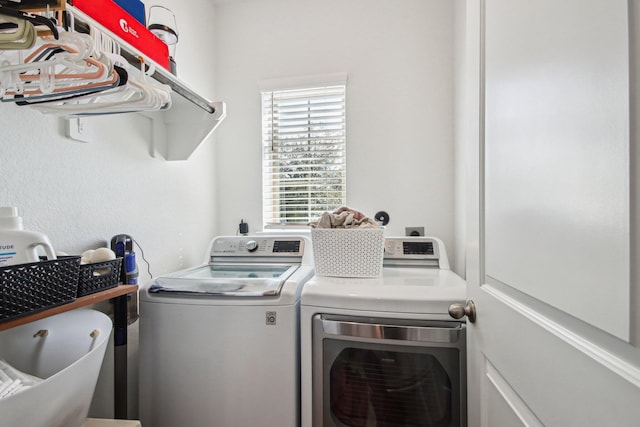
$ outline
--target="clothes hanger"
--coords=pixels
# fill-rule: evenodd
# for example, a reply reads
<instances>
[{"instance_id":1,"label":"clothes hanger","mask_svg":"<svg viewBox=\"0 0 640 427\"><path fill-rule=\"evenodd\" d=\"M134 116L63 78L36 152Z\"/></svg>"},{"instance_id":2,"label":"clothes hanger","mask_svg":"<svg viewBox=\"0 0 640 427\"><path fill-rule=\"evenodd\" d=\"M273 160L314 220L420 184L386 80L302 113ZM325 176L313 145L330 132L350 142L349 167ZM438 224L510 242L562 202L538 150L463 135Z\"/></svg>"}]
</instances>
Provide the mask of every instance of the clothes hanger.
<instances>
[{"instance_id":1,"label":"clothes hanger","mask_svg":"<svg viewBox=\"0 0 640 427\"><path fill-rule=\"evenodd\" d=\"M34 46L37 38L35 28L31 23L24 20L10 17L4 17L3 21L5 22L0 23L0 50L14 50L29 49ZM11 29L15 31L7 31Z\"/></svg>"},{"instance_id":2,"label":"clothes hanger","mask_svg":"<svg viewBox=\"0 0 640 427\"><path fill-rule=\"evenodd\" d=\"M49 37L41 38L42 42L22 61L12 63L2 62L0 66L0 82L3 86L1 92L3 97L10 96L36 96L63 92L76 93L112 88L119 79L118 73L113 71L113 61L109 57L95 53L93 40L89 35L72 32L62 32L57 40L53 40Z\"/></svg>"},{"instance_id":3,"label":"clothes hanger","mask_svg":"<svg viewBox=\"0 0 640 427\"><path fill-rule=\"evenodd\" d=\"M39 104L64 102L75 99L81 99L96 94L101 93L107 90L116 88L127 83L127 72L118 66L114 66L115 77L112 84L105 82L101 85L96 84L92 87L87 86L83 88L78 88L57 93L50 94L36 95L25 97L22 95L17 95L12 98L5 98L0 101L5 102L13 102L17 105L24 106Z\"/></svg>"},{"instance_id":4,"label":"clothes hanger","mask_svg":"<svg viewBox=\"0 0 640 427\"><path fill-rule=\"evenodd\" d=\"M4 95L35 95L70 92L86 89L105 87L110 87L116 80L119 77L117 72L113 70L113 64L107 64L94 58L88 58L83 60L98 67L97 71L91 73L77 72L56 72L54 66L51 62L38 64L38 73L34 74L30 74L18 73L19 77L23 84L19 90L6 90Z\"/></svg>"},{"instance_id":5,"label":"clothes hanger","mask_svg":"<svg viewBox=\"0 0 640 427\"><path fill-rule=\"evenodd\" d=\"M73 103L51 104L44 104L33 106L41 112L75 117L136 112L143 111L157 111L171 106L170 87L163 84L151 84L133 79L129 79L128 83L123 87L99 93Z\"/></svg>"},{"instance_id":6,"label":"clothes hanger","mask_svg":"<svg viewBox=\"0 0 640 427\"><path fill-rule=\"evenodd\" d=\"M5 91L5 96L2 100L6 102L15 102L22 106L32 102L49 102L75 98L96 93L124 85L128 79L127 71L122 67L115 64L126 63L125 59L117 55L102 53L98 53L88 61L98 61L104 65L106 69L110 70L109 78L89 79L81 73L76 72L70 75L71 78L60 78L66 76L59 72L53 80L56 87L51 90L41 90L42 80L36 82L35 78L43 78L54 73L44 67L40 68L41 74L31 74L35 81L23 83L19 90L13 91ZM66 52L62 47L41 49L29 56L31 60L42 58L48 59L59 51ZM76 78L79 74L82 78ZM24 76L20 74L18 78Z\"/></svg>"},{"instance_id":7,"label":"clothes hanger","mask_svg":"<svg viewBox=\"0 0 640 427\"><path fill-rule=\"evenodd\" d=\"M53 48L57 45L66 50L75 54L74 58L79 61L90 56L95 53L95 48L93 40L91 37L85 34L77 33L69 33L65 32L60 34L59 40L52 40L49 38L41 38L41 44L25 58L26 62L37 60L42 60L42 55L39 54L49 48Z\"/></svg>"},{"instance_id":8,"label":"clothes hanger","mask_svg":"<svg viewBox=\"0 0 640 427\"><path fill-rule=\"evenodd\" d=\"M119 55L119 46L111 39L90 27L91 35L83 34L72 31L61 31L56 40L46 37L19 63L0 62L0 92L3 102L13 102L20 106L28 105L44 113L68 116L85 116L161 110L171 107L171 87L146 78L155 72L154 64L147 65L141 58L140 70L130 66L129 62ZM104 70L109 71L105 76Z\"/></svg>"},{"instance_id":9,"label":"clothes hanger","mask_svg":"<svg viewBox=\"0 0 640 427\"><path fill-rule=\"evenodd\" d=\"M43 45L43 49L53 48L57 50L61 48L65 50L61 52L55 53L53 58L41 61L34 61L31 56L25 58L25 63L33 64L37 69L39 65L59 65L66 66L68 73L60 72L55 74L55 79L66 79L79 78L89 80L97 80L105 78L106 75L104 63L92 57L87 57L79 60L76 55L64 55L65 51L73 54L77 53L71 47L62 45ZM79 72L70 73L74 69ZM27 75L22 78L26 80Z\"/></svg>"},{"instance_id":10,"label":"clothes hanger","mask_svg":"<svg viewBox=\"0 0 640 427\"><path fill-rule=\"evenodd\" d=\"M44 61L5 65L0 66L1 81L7 80L7 73L13 73L13 78L9 79L14 82L21 81L23 86L15 91L6 91L5 94L13 94L17 93L28 94L48 93L58 90L64 90L66 86L73 85L75 81L83 81L92 83L103 80L110 75L110 70L103 62L91 57L83 59L81 63L71 60L63 54L75 52L66 50L57 54L52 58ZM35 83L39 89L30 89ZM61 46L65 48L72 49L67 46ZM56 67L61 67L57 72Z\"/></svg>"},{"instance_id":11,"label":"clothes hanger","mask_svg":"<svg viewBox=\"0 0 640 427\"><path fill-rule=\"evenodd\" d=\"M53 97L63 97L67 94L73 94L87 92L94 92L114 88L112 87L117 87L121 79L119 73L114 69L110 75L110 78L90 83L72 85L68 85L63 87L55 87L51 90L49 89L46 80L39 80L39 89L24 89L20 91L6 91L4 96L18 95L23 96L27 95L29 98L34 97L38 99L46 95L50 95ZM43 85L48 88L42 90Z\"/></svg>"},{"instance_id":12,"label":"clothes hanger","mask_svg":"<svg viewBox=\"0 0 640 427\"><path fill-rule=\"evenodd\" d=\"M22 39L26 33L27 21L20 19L9 17L3 17L2 21L3 21L0 25L0 41L4 42L8 42L15 41Z\"/></svg>"},{"instance_id":13,"label":"clothes hanger","mask_svg":"<svg viewBox=\"0 0 640 427\"><path fill-rule=\"evenodd\" d=\"M35 26L43 25L49 28L55 39L59 39L59 34L55 24L53 21L46 17L28 12L10 8L0 4L0 15L21 19L28 21Z\"/></svg>"},{"instance_id":14,"label":"clothes hanger","mask_svg":"<svg viewBox=\"0 0 640 427\"><path fill-rule=\"evenodd\" d=\"M93 49L93 40L87 35L76 34L72 35L63 33L60 40L46 40L27 56L24 61L18 64L2 64L0 68L3 82L7 80L7 73L12 72L19 76L11 79L14 83L19 80L25 83L13 91L7 90L11 87L5 84L5 95L25 94L34 95L45 93L59 92L63 90L75 90L86 87L95 87L94 83L99 82L99 85L112 83L113 62L107 57L97 58L89 56ZM76 83L82 80L84 82L80 84ZM73 43L72 46L65 43Z\"/></svg>"}]
</instances>

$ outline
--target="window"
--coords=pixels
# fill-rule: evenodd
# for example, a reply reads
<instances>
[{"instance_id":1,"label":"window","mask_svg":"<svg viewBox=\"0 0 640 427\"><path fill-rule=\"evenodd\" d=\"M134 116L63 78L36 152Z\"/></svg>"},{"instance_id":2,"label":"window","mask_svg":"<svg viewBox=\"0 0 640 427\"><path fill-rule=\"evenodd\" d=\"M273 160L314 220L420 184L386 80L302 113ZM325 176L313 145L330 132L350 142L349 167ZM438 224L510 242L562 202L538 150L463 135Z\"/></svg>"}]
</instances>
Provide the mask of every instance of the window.
<instances>
[{"instance_id":1,"label":"window","mask_svg":"<svg viewBox=\"0 0 640 427\"><path fill-rule=\"evenodd\" d=\"M344 84L318 85L294 89L262 91L263 165L263 217L265 225L305 223L318 219L324 211L331 211L345 204L346 186L345 153L346 134L345 121L345 96L346 88Z\"/></svg>"}]
</instances>

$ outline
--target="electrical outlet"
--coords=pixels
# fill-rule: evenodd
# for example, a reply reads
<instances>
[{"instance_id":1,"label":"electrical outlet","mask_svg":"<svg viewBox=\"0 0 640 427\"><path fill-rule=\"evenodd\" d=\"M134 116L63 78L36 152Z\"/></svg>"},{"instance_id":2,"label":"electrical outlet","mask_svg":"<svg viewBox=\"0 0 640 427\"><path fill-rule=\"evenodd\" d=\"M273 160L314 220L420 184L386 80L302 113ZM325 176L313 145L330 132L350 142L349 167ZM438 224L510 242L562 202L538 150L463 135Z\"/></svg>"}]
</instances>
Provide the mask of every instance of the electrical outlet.
<instances>
[{"instance_id":1,"label":"electrical outlet","mask_svg":"<svg viewBox=\"0 0 640 427\"><path fill-rule=\"evenodd\" d=\"M405 235L408 236L423 236L425 235L425 231L424 227L405 227Z\"/></svg>"}]
</instances>

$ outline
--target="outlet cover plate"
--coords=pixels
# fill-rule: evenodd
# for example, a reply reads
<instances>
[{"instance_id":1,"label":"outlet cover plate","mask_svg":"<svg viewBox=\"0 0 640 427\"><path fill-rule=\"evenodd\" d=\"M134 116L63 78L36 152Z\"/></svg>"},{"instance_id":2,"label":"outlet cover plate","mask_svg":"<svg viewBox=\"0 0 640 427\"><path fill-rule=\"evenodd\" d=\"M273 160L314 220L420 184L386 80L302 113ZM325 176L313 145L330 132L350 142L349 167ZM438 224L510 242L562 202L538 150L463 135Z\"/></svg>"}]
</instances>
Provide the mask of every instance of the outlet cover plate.
<instances>
[{"instance_id":1,"label":"outlet cover plate","mask_svg":"<svg viewBox=\"0 0 640 427\"><path fill-rule=\"evenodd\" d=\"M425 231L424 227L405 227L405 235L408 236L423 236L425 235Z\"/></svg>"}]
</instances>

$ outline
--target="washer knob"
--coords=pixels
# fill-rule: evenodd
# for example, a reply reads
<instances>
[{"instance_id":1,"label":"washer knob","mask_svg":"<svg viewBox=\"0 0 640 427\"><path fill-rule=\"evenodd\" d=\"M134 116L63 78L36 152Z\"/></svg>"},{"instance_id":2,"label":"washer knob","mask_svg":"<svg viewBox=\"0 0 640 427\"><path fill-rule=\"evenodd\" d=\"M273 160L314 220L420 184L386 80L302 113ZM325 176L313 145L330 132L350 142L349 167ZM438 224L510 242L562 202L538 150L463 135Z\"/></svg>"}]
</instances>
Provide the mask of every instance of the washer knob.
<instances>
[{"instance_id":1,"label":"washer knob","mask_svg":"<svg viewBox=\"0 0 640 427\"><path fill-rule=\"evenodd\" d=\"M254 240L251 240L246 243L246 248L249 252L253 252L257 250L259 245L258 246L258 242Z\"/></svg>"}]
</instances>

